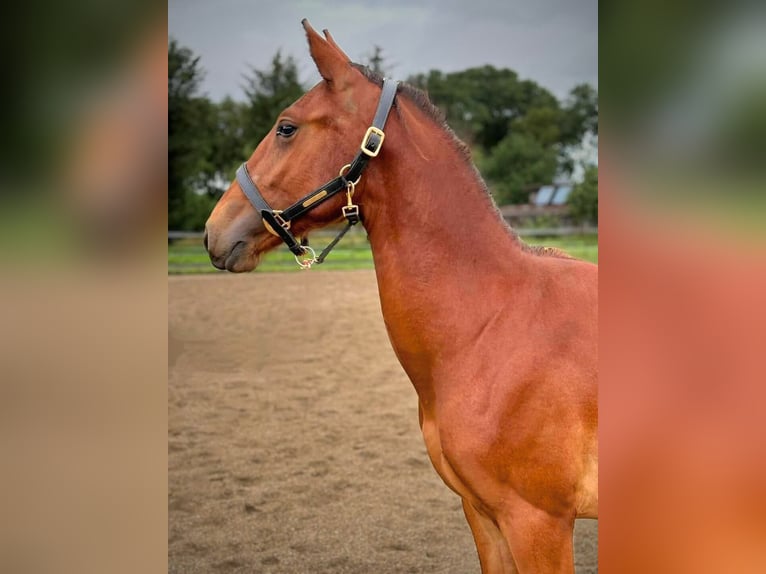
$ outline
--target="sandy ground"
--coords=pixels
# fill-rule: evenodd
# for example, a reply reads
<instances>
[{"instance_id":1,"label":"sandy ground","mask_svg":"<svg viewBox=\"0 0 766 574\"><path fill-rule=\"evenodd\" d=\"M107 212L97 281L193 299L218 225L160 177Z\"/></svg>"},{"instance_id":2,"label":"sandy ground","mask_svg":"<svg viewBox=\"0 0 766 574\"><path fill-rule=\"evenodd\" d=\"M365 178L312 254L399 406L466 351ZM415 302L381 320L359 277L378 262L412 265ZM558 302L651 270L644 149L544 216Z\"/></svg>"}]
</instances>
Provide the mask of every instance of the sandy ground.
<instances>
[{"instance_id":1,"label":"sandy ground","mask_svg":"<svg viewBox=\"0 0 766 574\"><path fill-rule=\"evenodd\" d=\"M384 329L373 271L329 272L313 271L302 273L169 277L169 549L169 573L427 573L471 574L480 572L473 542L457 496L446 487L429 464L418 426L416 394L393 354ZM579 520L575 535L577 572L597 572L597 522Z\"/></svg>"}]
</instances>

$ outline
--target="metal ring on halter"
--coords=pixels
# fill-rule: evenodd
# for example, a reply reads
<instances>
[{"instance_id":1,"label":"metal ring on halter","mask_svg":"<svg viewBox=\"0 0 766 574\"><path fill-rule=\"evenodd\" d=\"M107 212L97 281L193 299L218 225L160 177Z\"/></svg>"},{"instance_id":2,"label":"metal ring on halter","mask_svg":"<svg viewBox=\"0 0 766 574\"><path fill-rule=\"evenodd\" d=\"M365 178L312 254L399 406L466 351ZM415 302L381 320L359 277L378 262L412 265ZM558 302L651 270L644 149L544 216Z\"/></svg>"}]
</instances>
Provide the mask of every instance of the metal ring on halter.
<instances>
[{"instance_id":1,"label":"metal ring on halter","mask_svg":"<svg viewBox=\"0 0 766 574\"><path fill-rule=\"evenodd\" d=\"M298 255L293 255L296 261L301 269L310 269L313 264L317 262L317 257L315 252L310 246L306 245L301 245L304 250L303 256L309 252L310 252L312 258L308 259L300 260Z\"/></svg>"},{"instance_id":2,"label":"metal ring on halter","mask_svg":"<svg viewBox=\"0 0 766 574\"><path fill-rule=\"evenodd\" d=\"M340 169L339 174L340 177L343 177L346 170L350 169L351 165L352 164L346 164ZM357 185L359 182L361 178L361 173L358 178L353 182L348 182L353 184L353 186Z\"/></svg>"}]
</instances>

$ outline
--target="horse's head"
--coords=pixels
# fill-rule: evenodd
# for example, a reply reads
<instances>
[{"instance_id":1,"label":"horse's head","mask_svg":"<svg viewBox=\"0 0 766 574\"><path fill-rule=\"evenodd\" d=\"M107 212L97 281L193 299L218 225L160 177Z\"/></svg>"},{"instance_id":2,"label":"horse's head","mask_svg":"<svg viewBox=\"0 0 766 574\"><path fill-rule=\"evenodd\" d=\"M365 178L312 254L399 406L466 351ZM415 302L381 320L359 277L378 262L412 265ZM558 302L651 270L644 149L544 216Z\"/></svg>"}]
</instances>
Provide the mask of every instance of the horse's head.
<instances>
[{"instance_id":1,"label":"horse's head","mask_svg":"<svg viewBox=\"0 0 766 574\"><path fill-rule=\"evenodd\" d=\"M303 24L306 31L311 55L323 80L279 115L273 128L260 143L246 164L249 175L268 204L275 210L283 209L338 175L339 169L350 161L358 151L375 109L381 90L365 79L325 30L323 39L304 19ZM250 271L256 267L263 253L279 245L282 241L270 231L235 179L221 198L207 221L205 243L212 262L218 268L236 272ZM291 231L297 238L311 230L339 220L346 196L341 193L292 222Z\"/></svg>"}]
</instances>

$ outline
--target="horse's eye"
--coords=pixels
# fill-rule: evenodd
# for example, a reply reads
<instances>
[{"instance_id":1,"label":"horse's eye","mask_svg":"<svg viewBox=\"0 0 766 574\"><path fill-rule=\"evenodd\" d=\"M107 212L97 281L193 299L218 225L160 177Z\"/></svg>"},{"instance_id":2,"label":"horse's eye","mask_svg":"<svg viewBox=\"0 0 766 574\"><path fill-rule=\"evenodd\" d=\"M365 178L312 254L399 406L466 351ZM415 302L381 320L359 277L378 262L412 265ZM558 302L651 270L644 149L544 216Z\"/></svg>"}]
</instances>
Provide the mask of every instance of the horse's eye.
<instances>
[{"instance_id":1,"label":"horse's eye","mask_svg":"<svg viewBox=\"0 0 766 574\"><path fill-rule=\"evenodd\" d=\"M285 137L286 138L290 137L296 133L297 127L290 124L284 123L277 126L276 132L277 136Z\"/></svg>"}]
</instances>

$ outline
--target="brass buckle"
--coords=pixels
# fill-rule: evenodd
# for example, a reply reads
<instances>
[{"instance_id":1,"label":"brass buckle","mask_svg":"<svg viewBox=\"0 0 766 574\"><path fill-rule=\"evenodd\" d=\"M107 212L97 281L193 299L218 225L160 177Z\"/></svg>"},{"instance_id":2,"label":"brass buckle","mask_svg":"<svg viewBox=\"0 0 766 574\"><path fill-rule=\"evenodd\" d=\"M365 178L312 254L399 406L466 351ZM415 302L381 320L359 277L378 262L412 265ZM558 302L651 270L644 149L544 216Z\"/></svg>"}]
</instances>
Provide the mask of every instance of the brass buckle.
<instances>
[{"instance_id":1,"label":"brass buckle","mask_svg":"<svg viewBox=\"0 0 766 574\"><path fill-rule=\"evenodd\" d=\"M385 137L385 133L381 129L371 126L367 129L360 148L362 152L370 157L376 157L379 153ZM379 136L380 140L374 150L370 150L367 148L373 135Z\"/></svg>"},{"instance_id":2,"label":"brass buckle","mask_svg":"<svg viewBox=\"0 0 766 574\"><path fill-rule=\"evenodd\" d=\"M359 206L354 204L350 205L342 206L342 211L343 215L346 219L357 218L359 217Z\"/></svg>"},{"instance_id":3,"label":"brass buckle","mask_svg":"<svg viewBox=\"0 0 766 574\"><path fill-rule=\"evenodd\" d=\"M272 212L277 222L280 226L286 230L290 230L291 222L289 221L285 221L280 215L282 212L282 210L273 210ZM274 235L279 237L279 235L264 218L263 223L267 231Z\"/></svg>"}]
</instances>

